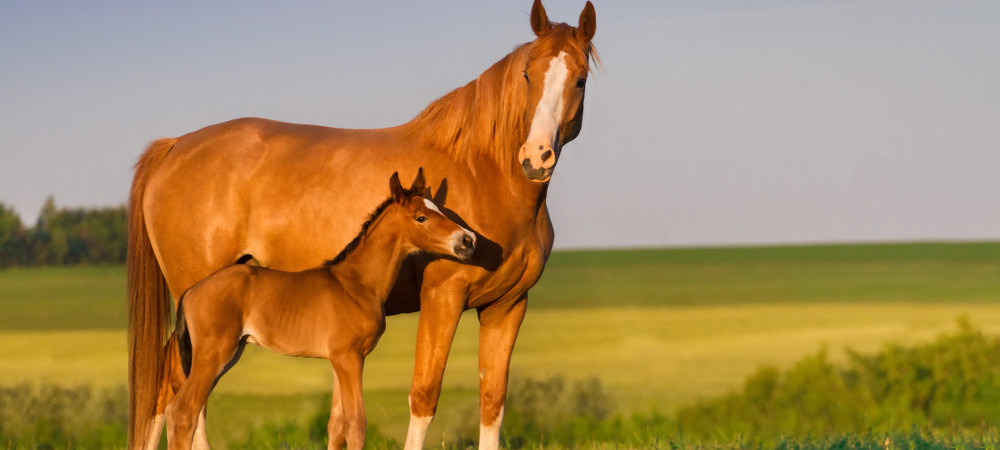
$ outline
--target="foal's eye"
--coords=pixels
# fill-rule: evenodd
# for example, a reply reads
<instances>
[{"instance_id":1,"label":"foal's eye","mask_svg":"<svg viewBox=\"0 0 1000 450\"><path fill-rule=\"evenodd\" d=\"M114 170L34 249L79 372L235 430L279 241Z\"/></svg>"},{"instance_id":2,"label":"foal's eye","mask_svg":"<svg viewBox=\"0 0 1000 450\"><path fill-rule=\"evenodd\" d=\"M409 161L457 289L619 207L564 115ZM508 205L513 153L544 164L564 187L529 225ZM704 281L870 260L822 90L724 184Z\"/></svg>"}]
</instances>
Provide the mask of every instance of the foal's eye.
<instances>
[{"instance_id":1,"label":"foal's eye","mask_svg":"<svg viewBox=\"0 0 1000 450\"><path fill-rule=\"evenodd\" d=\"M578 89L582 89L585 87L587 79L585 78L579 78L576 83L576 88Z\"/></svg>"},{"instance_id":2,"label":"foal's eye","mask_svg":"<svg viewBox=\"0 0 1000 450\"><path fill-rule=\"evenodd\" d=\"M530 80L526 71L523 71L523 75L525 80L530 83Z\"/></svg>"},{"instance_id":3,"label":"foal's eye","mask_svg":"<svg viewBox=\"0 0 1000 450\"><path fill-rule=\"evenodd\" d=\"M427 221L427 217L425 216L420 216L416 218L416 221L419 223L423 223Z\"/></svg>"}]
</instances>

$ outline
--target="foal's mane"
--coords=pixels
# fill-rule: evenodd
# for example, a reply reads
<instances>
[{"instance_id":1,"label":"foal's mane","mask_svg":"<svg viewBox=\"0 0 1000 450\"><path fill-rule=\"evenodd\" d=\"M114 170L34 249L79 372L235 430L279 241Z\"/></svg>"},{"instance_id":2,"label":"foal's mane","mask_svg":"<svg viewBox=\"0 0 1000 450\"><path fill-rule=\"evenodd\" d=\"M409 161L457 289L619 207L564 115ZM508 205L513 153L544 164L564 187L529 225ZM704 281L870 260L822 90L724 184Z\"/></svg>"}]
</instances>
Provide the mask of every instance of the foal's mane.
<instances>
[{"instance_id":1,"label":"foal's mane","mask_svg":"<svg viewBox=\"0 0 1000 450\"><path fill-rule=\"evenodd\" d=\"M590 43L584 43L576 37L576 29L563 23L552 24L553 28L543 36L533 41L517 46L514 50L466 85L456 89L433 102L406 125L408 135L421 137L426 145L445 150L454 157L483 155L493 159L501 168L512 165L511 153L517 150L527 136L529 124L526 118L526 86L523 80L523 72L528 62L535 58L555 54L560 49L570 50L583 53L589 71L589 60L598 56Z\"/></svg>"},{"instance_id":2,"label":"foal's mane","mask_svg":"<svg viewBox=\"0 0 1000 450\"><path fill-rule=\"evenodd\" d=\"M349 255L359 246L361 241L367 234L371 226L384 212L394 202L391 196L385 200L370 214L368 219L364 222L358 235L344 247L339 254L332 259L324 262L321 266L327 267L336 265L343 261ZM411 191L407 191L407 195L411 195Z\"/></svg>"}]
</instances>

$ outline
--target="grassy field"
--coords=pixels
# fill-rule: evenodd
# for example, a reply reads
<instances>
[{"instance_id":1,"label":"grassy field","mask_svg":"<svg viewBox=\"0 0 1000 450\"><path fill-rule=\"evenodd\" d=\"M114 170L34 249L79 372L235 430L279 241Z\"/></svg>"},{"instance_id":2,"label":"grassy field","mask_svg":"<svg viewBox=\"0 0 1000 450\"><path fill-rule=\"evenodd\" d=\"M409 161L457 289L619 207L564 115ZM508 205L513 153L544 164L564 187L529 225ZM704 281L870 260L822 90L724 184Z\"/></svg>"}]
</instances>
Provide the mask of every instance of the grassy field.
<instances>
[{"instance_id":1,"label":"grassy field","mask_svg":"<svg viewBox=\"0 0 1000 450\"><path fill-rule=\"evenodd\" d=\"M887 342L916 343L953 328L961 315L986 332L1000 335L1000 243L970 243L568 252L555 253L533 294L512 361L512 377L542 377L559 373L569 379L600 378L622 412L658 410L665 413L697 399L728 392L764 363L784 367L825 347L833 360L843 359L845 348L874 352ZM123 267L34 268L0 271L0 386L26 381L113 386L125 383L124 274ZM330 368L325 361L286 358L253 348L220 383L211 405L210 433L214 442L229 441L251 424L288 418L298 420L312 413L331 386ZM408 417L406 399L412 368L416 315L390 317L387 332L366 365L365 385L369 419L388 435L402 438ZM449 361L441 405L428 442L434 444L476 401L476 365L477 327L474 314L467 314L461 322Z\"/></svg>"},{"instance_id":2,"label":"grassy field","mask_svg":"<svg viewBox=\"0 0 1000 450\"><path fill-rule=\"evenodd\" d=\"M126 289L126 274L124 266L81 266L77 267L52 267L0 270L0 331L25 330L124 330L127 323L125 299Z\"/></svg>"}]
</instances>

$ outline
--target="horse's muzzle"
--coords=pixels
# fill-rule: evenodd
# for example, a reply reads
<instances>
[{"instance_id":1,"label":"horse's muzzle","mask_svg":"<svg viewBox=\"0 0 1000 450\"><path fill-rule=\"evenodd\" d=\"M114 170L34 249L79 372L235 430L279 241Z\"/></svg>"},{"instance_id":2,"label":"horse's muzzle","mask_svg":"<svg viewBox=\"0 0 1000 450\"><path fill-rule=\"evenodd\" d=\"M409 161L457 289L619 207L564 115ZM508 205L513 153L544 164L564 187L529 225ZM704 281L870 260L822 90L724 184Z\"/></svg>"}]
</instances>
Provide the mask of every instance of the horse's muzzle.
<instances>
[{"instance_id":1,"label":"horse's muzzle","mask_svg":"<svg viewBox=\"0 0 1000 450\"><path fill-rule=\"evenodd\" d=\"M555 166L558 153L557 149L551 146L543 144L536 145L532 143L523 145L519 151L518 157L519 157L525 177L529 180L539 182L547 182L551 177Z\"/></svg>"},{"instance_id":2,"label":"horse's muzzle","mask_svg":"<svg viewBox=\"0 0 1000 450\"><path fill-rule=\"evenodd\" d=\"M453 248L455 254L460 260L465 261L470 259L475 249L475 236L470 233L464 233L464 234L457 244Z\"/></svg>"}]
</instances>

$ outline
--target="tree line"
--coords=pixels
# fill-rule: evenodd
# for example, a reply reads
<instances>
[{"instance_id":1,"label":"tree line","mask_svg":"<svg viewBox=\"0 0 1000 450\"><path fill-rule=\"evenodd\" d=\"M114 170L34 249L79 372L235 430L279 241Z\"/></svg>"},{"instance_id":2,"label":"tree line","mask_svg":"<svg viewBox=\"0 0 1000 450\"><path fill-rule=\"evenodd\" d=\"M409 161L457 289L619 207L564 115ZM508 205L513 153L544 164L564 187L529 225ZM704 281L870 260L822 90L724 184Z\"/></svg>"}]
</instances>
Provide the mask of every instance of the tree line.
<instances>
[{"instance_id":1,"label":"tree line","mask_svg":"<svg viewBox=\"0 0 1000 450\"><path fill-rule=\"evenodd\" d=\"M0 267L47 265L108 264L124 263L126 259L127 243L127 215L125 206L94 208L57 208L54 199L51 195L46 201L34 226L25 226L13 208L0 201Z\"/></svg>"}]
</instances>

